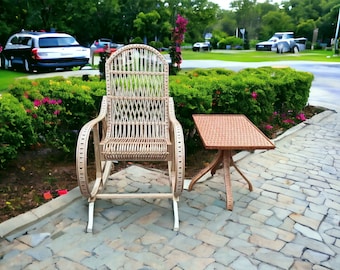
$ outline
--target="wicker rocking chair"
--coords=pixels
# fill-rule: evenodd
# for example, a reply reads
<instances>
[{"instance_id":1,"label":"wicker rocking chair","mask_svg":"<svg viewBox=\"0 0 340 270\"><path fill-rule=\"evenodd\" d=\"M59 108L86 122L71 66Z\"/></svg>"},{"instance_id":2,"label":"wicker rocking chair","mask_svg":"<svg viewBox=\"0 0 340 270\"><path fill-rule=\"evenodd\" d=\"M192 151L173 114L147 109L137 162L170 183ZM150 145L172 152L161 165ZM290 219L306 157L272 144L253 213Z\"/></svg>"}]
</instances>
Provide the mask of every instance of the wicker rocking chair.
<instances>
[{"instance_id":1,"label":"wicker rocking chair","mask_svg":"<svg viewBox=\"0 0 340 270\"><path fill-rule=\"evenodd\" d=\"M96 118L84 125L79 134L76 152L76 165L78 184L82 195L88 199L89 204L87 232L92 232L94 215L94 203L96 199L133 198L169 198L173 200L174 223L174 231L179 229L178 206L177 202L183 189L185 162L185 151L182 127L175 117L174 104L168 92L168 64L164 57L155 49L146 45L136 44L124 46L111 55L106 63L106 94L102 99L100 113ZM169 177L169 191L165 193L158 192L154 193L104 193L107 181L112 171L113 161L163 161L168 163ZM95 160L96 174L91 180L88 174L88 157L90 148L93 148Z\"/></svg>"}]
</instances>

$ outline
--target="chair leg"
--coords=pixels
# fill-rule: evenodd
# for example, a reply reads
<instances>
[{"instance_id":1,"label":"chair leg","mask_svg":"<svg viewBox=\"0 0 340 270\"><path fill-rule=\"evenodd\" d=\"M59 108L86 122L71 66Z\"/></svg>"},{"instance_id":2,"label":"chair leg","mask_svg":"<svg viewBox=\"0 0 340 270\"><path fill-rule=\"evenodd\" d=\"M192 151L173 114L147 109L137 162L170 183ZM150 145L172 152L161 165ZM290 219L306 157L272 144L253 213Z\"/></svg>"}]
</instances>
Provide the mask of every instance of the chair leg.
<instances>
[{"instance_id":1,"label":"chair leg","mask_svg":"<svg viewBox=\"0 0 340 270\"><path fill-rule=\"evenodd\" d=\"M173 204L174 220L174 231L178 231L179 229L179 222L178 207L177 199L175 198L173 198Z\"/></svg>"},{"instance_id":2,"label":"chair leg","mask_svg":"<svg viewBox=\"0 0 340 270\"><path fill-rule=\"evenodd\" d=\"M88 210L88 222L86 231L87 233L91 233L93 232L93 228L94 212L94 201L89 201Z\"/></svg>"}]
</instances>

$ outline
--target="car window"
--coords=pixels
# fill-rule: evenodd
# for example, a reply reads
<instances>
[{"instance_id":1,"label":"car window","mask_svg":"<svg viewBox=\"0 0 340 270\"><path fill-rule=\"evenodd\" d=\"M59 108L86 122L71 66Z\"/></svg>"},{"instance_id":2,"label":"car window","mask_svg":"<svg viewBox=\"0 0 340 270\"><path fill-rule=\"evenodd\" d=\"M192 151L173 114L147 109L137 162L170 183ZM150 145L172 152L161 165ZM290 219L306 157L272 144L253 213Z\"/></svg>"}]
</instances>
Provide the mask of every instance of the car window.
<instances>
[{"instance_id":1,"label":"car window","mask_svg":"<svg viewBox=\"0 0 340 270\"><path fill-rule=\"evenodd\" d=\"M23 45L26 45L31 46L32 44L32 39L29 37L20 37L19 39L19 43Z\"/></svg>"},{"instance_id":2,"label":"car window","mask_svg":"<svg viewBox=\"0 0 340 270\"><path fill-rule=\"evenodd\" d=\"M20 44L19 41L19 40L18 36L14 36L10 41L11 44Z\"/></svg>"},{"instance_id":3,"label":"car window","mask_svg":"<svg viewBox=\"0 0 340 270\"><path fill-rule=\"evenodd\" d=\"M39 41L39 46L40 48L59 47L65 47L79 45L77 41L72 37L48 37L44 38L40 38Z\"/></svg>"}]
</instances>

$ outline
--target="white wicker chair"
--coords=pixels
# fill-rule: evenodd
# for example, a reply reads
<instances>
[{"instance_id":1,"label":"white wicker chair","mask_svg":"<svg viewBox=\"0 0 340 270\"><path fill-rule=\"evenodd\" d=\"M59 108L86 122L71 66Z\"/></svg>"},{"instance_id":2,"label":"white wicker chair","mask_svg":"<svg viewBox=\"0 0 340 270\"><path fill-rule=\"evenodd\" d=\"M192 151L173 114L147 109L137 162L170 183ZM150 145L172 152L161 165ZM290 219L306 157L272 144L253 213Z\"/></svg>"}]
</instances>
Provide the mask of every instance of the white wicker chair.
<instances>
[{"instance_id":1,"label":"white wicker chair","mask_svg":"<svg viewBox=\"0 0 340 270\"><path fill-rule=\"evenodd\" d=\"M164 57L155 49L146 45L137 44L125 46L112 54L106 63L106 95L102 98L101 109L98 117L84 125L79 134L76 153L76 168L79 187L83 196L87 198L89 203L87 232L92 232L94 213L94 203L96 199L131 198L169 198L173 199L174 225L174 230L178 230L179 226L178 207L177 202L183 189L185 162L185 151L182 127L175 117L173 99L169 97L168 80L169 75L168 64ZM121 161L163 161L168 162L169 178L169 192L163 193L104 193L104 189L111 172L114 160ZM91 180L88 174L88 154L93 142L94 150L96 174Z\"/></svg>"}]
</instances>

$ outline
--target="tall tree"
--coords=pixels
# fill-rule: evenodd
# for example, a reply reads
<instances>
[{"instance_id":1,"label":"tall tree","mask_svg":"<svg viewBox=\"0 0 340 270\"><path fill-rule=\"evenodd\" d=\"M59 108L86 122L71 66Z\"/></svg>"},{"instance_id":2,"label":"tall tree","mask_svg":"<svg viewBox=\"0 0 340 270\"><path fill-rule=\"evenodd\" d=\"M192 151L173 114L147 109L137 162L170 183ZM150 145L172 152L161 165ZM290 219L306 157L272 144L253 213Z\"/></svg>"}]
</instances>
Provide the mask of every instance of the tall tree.
<instances>
[{"instance_id":1,"label":"tall tree","mask_svg":"<svg viewBox=\"0 0 340 270\"><path fill-rule=\"evenodd\" d=\"M217 23L217 13L219 9L218 5L208 1L209 0L183 0L182 3L181 15L186 18L187 18L189 22L187 28L188 30L186 34L186 41L194 42L198 40L203 40L205 35L207 31L210 31L208 27L213 24Z\"/></svg>"},{"instance_id":2,"label":"tall tree","mask_svg":"<svg viewBox=\"0 0 340 270\"><path fill-rule=\"evenodd\" d=\"M330 44L332 39L335 37L336 28L338 21L338 17L340 6L340 4L338 0L332 0L334 1L330 1L329 5L325 6L324 7L324 15L320 18L317 21L317 28L319 29L318 33L318 40Z\"/></svg>"},{"instance_id":3,"label":"tall tree","mask_svg":"<svg viewBox=\"0 0 340 270\"><path fill-rule=\"evenodd\" d=\"M134 26L137 30L137 34L138 33L140 37L144 37L147 44L147 41L155 40L155 35L156 37L159 32L159 21L160 17L159 13L155 10L150 11L152 12L146 13L140 12L137 16L137 17L134 21Z\"/></svg>"},{"instance_id":4,"label":"tall tree","mask_svg":"<svg viewBox=\"0 0 340 270\"><path fill-rule=\"evenodd\" d=\"M257 38L257 33L259 28L260 18L260 10L256 0L236 0L231 3L231 7L235 10L238 28L245 28L248 34L248 38L251 39Z\"/></svg>"},{"instance_id":5,"label":"tall tree","mask_svg":"<svg viewBox=\"0 0 340 270\"><path fill-rule=\"evenodd\" d=\"M271 11L264 15L262 19L262 25L260 33L260 39L263 40L267 40L276 32L289 31L293 31L295 30L295 26L292 20L284 11L280 10L278 11Z\"/></svg>"}]
</instances>

